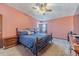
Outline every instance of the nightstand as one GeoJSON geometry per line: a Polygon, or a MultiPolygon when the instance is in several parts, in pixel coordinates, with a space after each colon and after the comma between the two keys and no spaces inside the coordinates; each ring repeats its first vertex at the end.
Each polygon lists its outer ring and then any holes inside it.
{"type": "Polygon", "coordinates": [[[4,48],[9,48],[17,45],[17,38],[16,37],[12,37],[10,38],[4,39],[4,48]]]}

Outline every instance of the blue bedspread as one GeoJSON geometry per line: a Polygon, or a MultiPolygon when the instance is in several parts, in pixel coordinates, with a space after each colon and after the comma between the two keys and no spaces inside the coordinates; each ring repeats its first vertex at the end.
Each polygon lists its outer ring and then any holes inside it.
{"type": "MultiPolygon", "coordinates": [[[[46,36],[46,34],[40,33],[41,34],[37,33],[39,34],[29,35],[20,35],[20,37],[19,42],[20,42],[24,45],[30,48],[32,48],[35,42],[36,38],[41,38],[39,39],[47,37],[46,36]]],[[[46,39],[41,39],[44,40],[46,39]]]]}

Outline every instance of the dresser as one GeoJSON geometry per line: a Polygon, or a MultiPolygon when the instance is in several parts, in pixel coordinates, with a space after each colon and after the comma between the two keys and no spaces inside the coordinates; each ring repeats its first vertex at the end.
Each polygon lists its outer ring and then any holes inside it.
{"type": "Polygon", "coordinates": [[[9,48],[17,45],[17,38],[15,37],[9,37],[11,38],[7,38],[3,40],[4,44],[4,48],[9,48]]]}

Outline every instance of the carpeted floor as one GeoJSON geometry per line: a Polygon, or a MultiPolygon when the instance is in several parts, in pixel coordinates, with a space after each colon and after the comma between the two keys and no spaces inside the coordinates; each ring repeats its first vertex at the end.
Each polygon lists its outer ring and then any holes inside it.
{"type": "MultiPolygon", "coordinates": [[[[69,44],[66,40],[56,39],[54,37],[53,42],[53,44],[49,45],[45,48],[39,53],[39,56],[65,56],[70,55],[69,52],[69,44]]],[[[33,56],[33,55],[29,49],[21,45],[17,45],[17,46],[7,49],[0,49],[0,56],[33,56]]]]}
{"type": "Polygon", "coordinates": [[[39,55],[44,56],[64,56],[65,54],[64,50],[58,46],[54,44],[53,45],[49,45],[39,53],[39,55]]]}

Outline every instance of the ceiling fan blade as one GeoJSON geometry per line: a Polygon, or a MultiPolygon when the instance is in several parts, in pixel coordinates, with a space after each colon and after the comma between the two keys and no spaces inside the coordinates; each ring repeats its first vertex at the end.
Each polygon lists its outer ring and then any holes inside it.
{"type": "Polygon", "coordinates": [[[53,10],[50,9],[46,11],[50,12],[53,10]]]}
{"type": "Polygon", "coordinates": [[[34,9],[38,9],[36,7],[32,7],[34,9]]]}
{"type": "Polygon", "coordinates": [[[44,3],[44,7],[48,6],[47,5],[47,3],[44,3]]]}

